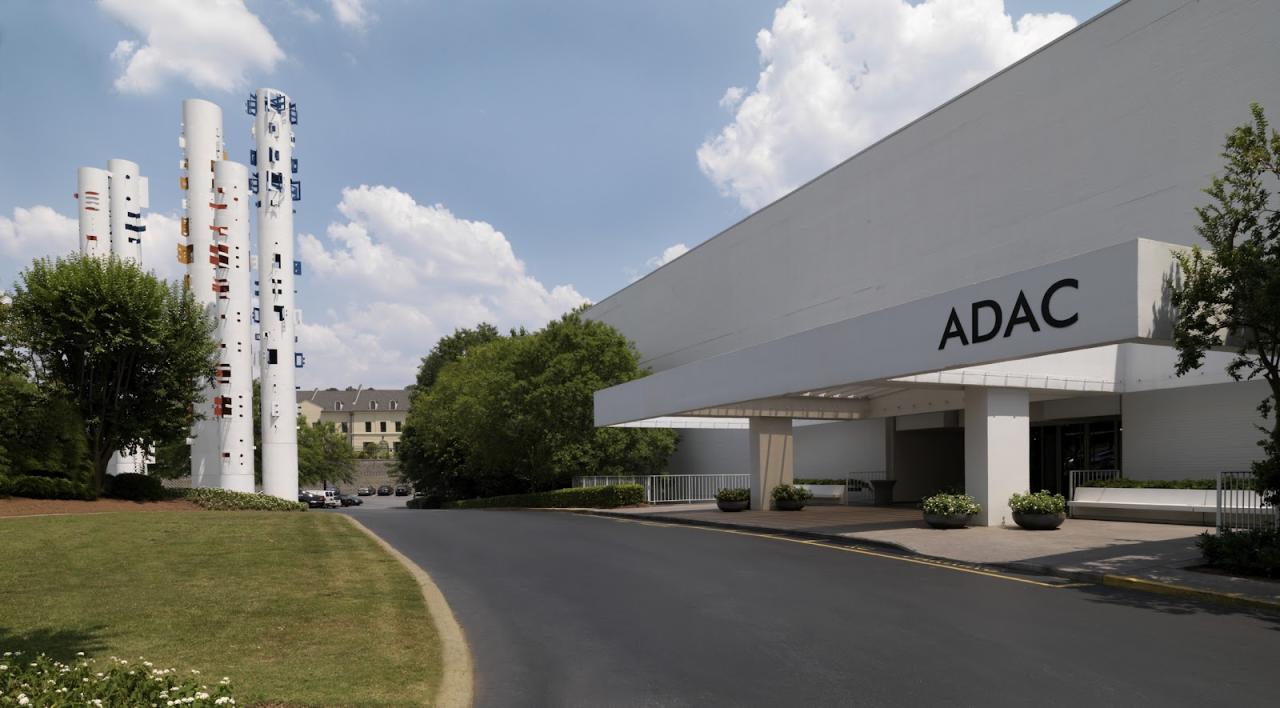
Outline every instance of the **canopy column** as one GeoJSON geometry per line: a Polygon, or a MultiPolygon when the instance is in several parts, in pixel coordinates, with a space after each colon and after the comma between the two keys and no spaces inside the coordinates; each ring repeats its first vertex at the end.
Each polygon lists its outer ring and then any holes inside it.
{"type": "Polygon", "coordinates": [[[964,442],[966,493],[975,498],[983,508],[976,520],[977,525],[997,526],[1013,521],[1007,499],[1015,492],[1025,492],[1029,476],[1030,440],[1029,413],[1029,391],[1021,389],[970,387],[965,389],[964,442]]]}
{"type": "Polygon", "coordinates": [[[773,504],[769,494],[774,487],[781,484],[791,484],[794,479],[794,438],[791,418],[767,417],[750,417],[748,435],[750,447],[751,508],[757,510],[773,510],[773,504]]]}

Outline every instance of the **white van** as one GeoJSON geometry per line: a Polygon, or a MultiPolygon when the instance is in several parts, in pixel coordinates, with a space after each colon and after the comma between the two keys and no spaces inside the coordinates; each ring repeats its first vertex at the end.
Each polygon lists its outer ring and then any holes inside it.
{"type": "Polygon", "coordinates": [[[325,501],[325,506],[329,508],[336,508],[340,506],[340,501],[337,495],[337,491],[330,489],[314,489],[310,490],[304,490],[305,493],[317,496],[324,497],[325,501]]]}

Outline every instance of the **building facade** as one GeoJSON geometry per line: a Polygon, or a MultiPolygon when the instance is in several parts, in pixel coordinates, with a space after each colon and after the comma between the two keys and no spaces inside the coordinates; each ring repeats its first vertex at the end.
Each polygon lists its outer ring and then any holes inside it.
{"type": "Polygon", "coordinates": [[[1253,100],[1280,112],[1280,53],[1269,38],[1280,35],[1280,3],[1249,1],[1126,0],[591,308],[586,317],[614,325],[635,343],[653,375],[596,393],[596,424],[685,428],[671,472],[751,472],[754,508],[766,508],[768,487],[795,477],[842,477],[853,471],[881,471],[895,481],[895,498],[907,501],[960,485],[984,506],[981,522],[995,525],[1011,518],[1006,501],[1012,491],[1065,490],[1073,470],[1118,469],[1133,479],[1211,477],[1218,471],[1245,469],[1259,455],[1256,405],[1268,394],[1264,383],[1236,383],[1223,372],[1228,353],[1211,353],[1201,370],[1175,377],[1167,280],[1177,276],[1172,253],[1198,243],[1195,208],[1208,202],[1201,190],[1221,168],[1224,136],[1248,120],[1253,100]]]}
{"type": "Polygon", "coordinates": [[[347,437],[355,451],[376,454],[380,451],[393,455],[399,451],[400,438],[409,408],[409,391],[405,389],[378,389],[359,387],[349,387],[344,389],[331,388],[297,392],[299,414],[310,424],[320,421],[333,423],[347,437]]]}

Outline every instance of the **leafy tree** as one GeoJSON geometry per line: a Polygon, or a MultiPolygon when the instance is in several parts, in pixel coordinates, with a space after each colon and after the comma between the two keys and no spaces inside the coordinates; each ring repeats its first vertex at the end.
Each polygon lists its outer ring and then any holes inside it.
{"type": "MultiPolygon", "coordinates": [[[[1208,244],[1207,251],[1198,247],[1176,256],[1183,281],[1174,285],[1172,301],[1177,311],[1173,338],[1178,352],[1176,371],[1179,376],[1202,366],[1206,350],[1229,346],[1237,354],[1226,369],[1235,380],[1262,378],[1269,384],[1270,393],[1257,407],[1264,419],[1271,418],[1280,399],[1280,213],[1270,202],[1280,182],[1280,133],[1269,127],[1262,108],[1256,103],[1251,106],[1253,122],[1239,126],[1228,135],[1222,156],[1226,161],[1225,175],[1215,176],[1206,191],[1213,202],[1197,209],[1199,220],[1197,232],[1208,244]]],[[[1275,417],[1261,442],[1266,457],[1253,465],[1259,491],[1270,504],[1280,504],[1280,416],[1275,417]]]]}
{"type": "Polygon", "coordinates": [[[355,470],[354,455],[346,436],[331,422],[319,420],[309,426],[304,417],[298,416],[298,444],[299,482],[305,484],[325,484],[331,482],[341,482],[350,483],[354,480],[355,470]]]}
{"type": "Polygon", "coordinates": [[[447,499],[538,491],[568,486],[576,474],[648,474],[661,472],[675,447],[676,432],[662,429],[595,428],[593,412],[594,391],[643,376],[635,349],[613,327],[584,319],[576,310],[533,334],[494,338],[441,367],[433,384],[414,399],[401,440],[400,472],[420,489],[447,499]]]}
{"type": "Polygon", "coordinates": [[[423,357],[417,376],[414,394],[426,392],[433,386],[443,366],[464,357],[469,350],[501,337],[497,328],[490,324],[482,322],[472,329],[468,328],[455,329],[454,333],[440,339],[427,356],[423,357]]]}
{"type": "Polygon", "coordinates": [[[163,446],[186,438],[202,403],[201,390],[213,380],[216,346],[211,336],[213,322],[189,291],[176,284],[169,284],[127,262],[74,255],[53,261],[37,260],[21,275],[12,301],[12,332],[16,343],[29,356],[33,381],[42,389],[65,397],[79,414],[97,489],[101,490],[110,456],[117,450],[140,451],[149,441],[163,446]]]}

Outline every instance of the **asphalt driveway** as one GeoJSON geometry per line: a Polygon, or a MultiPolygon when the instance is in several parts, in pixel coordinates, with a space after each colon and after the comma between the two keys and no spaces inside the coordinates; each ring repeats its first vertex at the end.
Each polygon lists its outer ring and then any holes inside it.
{"type": "Polygon", "coordinates": [[[349,512],[429,572],[444,593],[466,633],[475,658],[477,706],[1100,706],[1274,706],[1276,657],[1280,656],[1280,618],[1110,588],[1045,586],[1039,578],[998,577],[818,546],[705,529],[535,511],[356,509],[349,512]]]}

